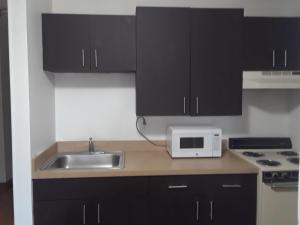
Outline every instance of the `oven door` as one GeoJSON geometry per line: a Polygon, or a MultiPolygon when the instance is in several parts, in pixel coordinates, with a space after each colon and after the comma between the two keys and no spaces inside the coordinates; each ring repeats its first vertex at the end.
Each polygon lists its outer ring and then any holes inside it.
{"type": "Polygon", "coordinates": [[[297,181],[292,183],[277,183],[269,184],[263,183],[262,185],[261,204],[262,202],[261,215],[261,225],[297,225],[297,209],[298,189],[298,185],[297,181]]]}

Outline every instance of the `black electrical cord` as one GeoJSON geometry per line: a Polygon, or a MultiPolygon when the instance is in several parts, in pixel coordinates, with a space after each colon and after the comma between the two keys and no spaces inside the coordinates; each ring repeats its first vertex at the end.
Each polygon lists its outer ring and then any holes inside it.
{"type": "Polygon", "coordinates": [[[136,128],[138,132],[140,135],[141,136],[147,141],[151,144],[157,147],[167,147],[167,146],[163,144],[159,144],[155,143],[149,139],[149,138],[145,136],[141,130],[140,131],[138,124],[139,126],[139,120],[141,119],[143,120],[143,124],[144,126],[147,125],[146,120],[143,116],[139,116],[138,118],[137,116],[136,123],[136,128]]]}

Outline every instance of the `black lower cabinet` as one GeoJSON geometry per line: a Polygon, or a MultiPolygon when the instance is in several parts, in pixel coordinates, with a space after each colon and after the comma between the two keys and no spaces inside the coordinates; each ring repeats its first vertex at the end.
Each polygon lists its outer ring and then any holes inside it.
{"type": "Polygon", "coordinates": [[[212,224],[217,225],[256,225],[256,188],[257,190],[256,181],[256,176],[250,175],[228,175],[226,176],[216,176],[214,180],[214,184],[211,190],[212,193],[209,202],[210,211],[209,216],[212,224]]]}
{"type": "Polygon", "coordinates": [[[175,225],[191,225],[195,223],[195,204],[196,200],[194,199],[192,194],[189,188],[189,178],[184,176],[182,177],[163,177],[151,178],[150,185],[150,225],[166,225],[170,224],[175,225]]]}
{"type": "Polygon", "coordinates": [[[66,179],[60,179],[38,180],[33,180],[34,208],[34,219],[35,225],[124,225],[146,225],[147,221],[147,184],[148,180],[145,176],[138,178],[102,178],[66,179]]]}
{"type": "Polygon", "coordinates": [[[256,225],[256,174],[247,174],[241,175],[235,174],[233,175],[169,176],[151,177],[111,178],[101,178],[33,180],[34,194],[34,217],[35,225],[159,225],[256,225]]]}
{"type": "Polygon", "coordinates": [[[204,175],[202,176],[177,176],[169,177],[151,178],[150,199],[150,212],[151,224],[162,225],[191,225],[206,225],[210,224],[215,225],[256,225],[256,175],[204,175]]]}
{"type": "Polygon", "coordinates": [[[39,201],[34,203],[34,214],[35,224],[38,225],[77,225],[87,224],[89,222],[85,220],[90,217],[87,213],[88,209],[86,208],[88,203],[80,200],[56,200],[48,201],[39,201]]]}

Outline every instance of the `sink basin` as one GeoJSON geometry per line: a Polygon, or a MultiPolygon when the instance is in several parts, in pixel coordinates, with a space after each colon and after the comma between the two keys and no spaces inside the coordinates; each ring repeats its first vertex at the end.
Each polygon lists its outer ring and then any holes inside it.
{"type": "Polygon", "coordinates": [[[83,153],[63,154],[57,155],[47,161],[42,165],[41,170],[65,169],[120,169],[124,167],[124,152],[119,152],[113,151],[115,152],[107,152],[83,153]]]}

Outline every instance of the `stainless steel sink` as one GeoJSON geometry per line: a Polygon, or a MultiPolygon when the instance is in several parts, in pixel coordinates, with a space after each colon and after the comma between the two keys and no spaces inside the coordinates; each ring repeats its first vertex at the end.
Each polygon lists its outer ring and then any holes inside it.
{"type": "Polygon", "coordinates": [[[116,151],[112,152],[98,152],[88,153],[90,152],[83,153],[79,153],[63,154],[57,155],[47,161],[41,166],[41,170],[65,169],[122,169],[124,166],[124,153],[120,151],[116,151]]]}

